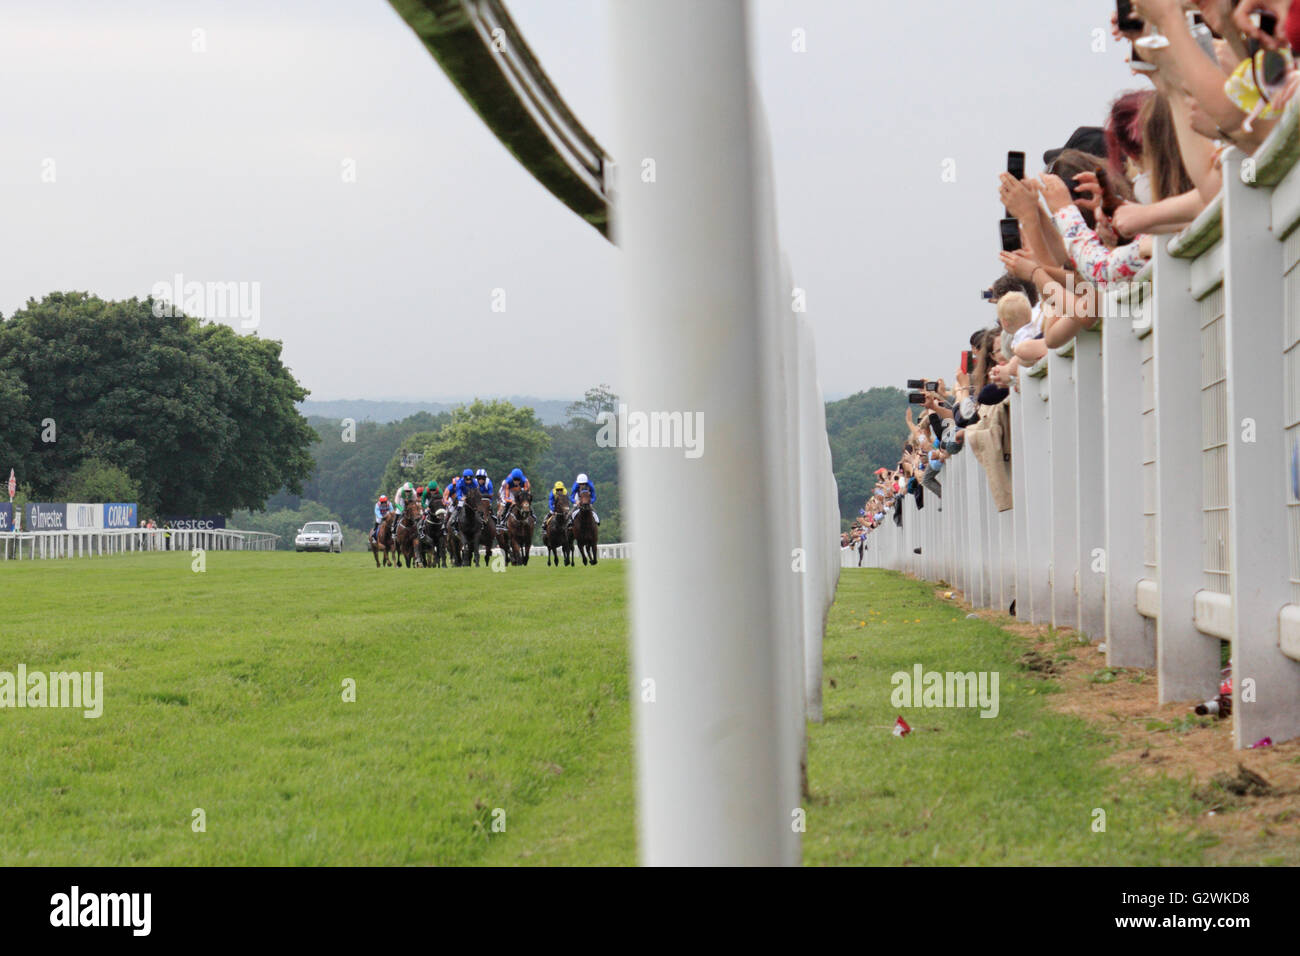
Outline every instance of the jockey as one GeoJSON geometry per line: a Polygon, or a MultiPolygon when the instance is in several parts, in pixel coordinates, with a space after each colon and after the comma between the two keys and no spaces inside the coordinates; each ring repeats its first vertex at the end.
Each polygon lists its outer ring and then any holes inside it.
{"type": "Polygon", "coordinates": [[[488,476],[485,468],[478,468],[473,477],[477,483],[480,493],[490,501],[493,494],[494,488],[492,481],[488,476]]]}
{"type": "Polygon", "coordinates": [[[500,493],[500,504],[498,520],[504,519],[514,501],[514,492],[519,491],[531,491],[530,482],[519,467],[512,470],[503,483],[500,493]]]}
{"type": "Polygon", "coordinates": [[[462,503],[469,484],[473,483],[474,479],[474,474],[472,470],[467,468],[463,471],[461,475],[453,481],[453,495],[456,499],[458,506],[462,503]]]}
{"type": "Polygon", "coordinates": [[[417,500],[417,492],[415,486],[412,482],[406,481],[395,493],[393,497],[393,506],[400,514],[403,513],[408,502],[417,500]]]}
{"type": "Polygon", "coordinates": [[[393,510],[387,495],[381,495],[376,503],[374,511],[375,519],[375,523],[371,535],[371,539],[377,541],[377,532],[380,524],[386,515],[393,510]]]}
{"type": "Polygon", "coordinates": [[[568,493],[562,481],[557,481],[550,492],[548,498],[548,504],[549,510],[543,522],[543,527],[544,531],[548,527],[549,523],[555,512],[555,504],[557,496],[563,497],[567,497],[568,493]]]}
{"type": "Polygon", "coordinates": [[[417,489],[420,493],[420,502],[423,509],[427,512],[429,511],[431,502],[435,502],[442,498],[442,493],[439,488],[437,482],[431,480],[423,489],[417,489]]]}
{"type": "MultiPolygon", "coordinates": [[[[584,490],[589,493],[596,523],[599,525],[599,518],[594,509],[596,498],[596,492],[586,473],[582,473],[577,476],[569,496],[571,504],[577,506],[579,493],[584,490]]],[[[577,513],[576,506],[571,512],[569,521],[570,527],[577,513]]]]}

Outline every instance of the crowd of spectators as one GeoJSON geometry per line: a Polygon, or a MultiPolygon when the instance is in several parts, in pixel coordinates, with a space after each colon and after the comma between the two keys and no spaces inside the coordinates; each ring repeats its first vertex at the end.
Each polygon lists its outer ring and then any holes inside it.
{"type": "Polygon", "coordinates": [[[908,437],[893,468],[879,468],[874,489],[842,543],[862,552],[871,530],[890,520],[901,526],[908,494],[923,508],[929,496],[942,509],[943,465],[968,446],[984,466],[998,510],[1011,508],[1008,403],[1022,371],[1096,324],[1106,287],[1135,279],[1151,257],[1155,236],[1182,231],[1215,199],[1222,185],[1222,153],[1231,145],[1250,156],[1262,145],[1300,84],[1291,51],[1300,49],[1300,0],[1120,0],[1110,17],[1113,37],[1129,46],[1129,69],[1145,86],[1116,94],[1101,125],[1078,127],[1064,145],[1043,153],[1044,171],[1035,178],[1025,174],[1023,153],[1009,154],[1007,171],[998,176],[997,193],[1003,207],[1001,273],[984,294],[996,317],[973,331],[953,379],[909,380],[908,437]]]}

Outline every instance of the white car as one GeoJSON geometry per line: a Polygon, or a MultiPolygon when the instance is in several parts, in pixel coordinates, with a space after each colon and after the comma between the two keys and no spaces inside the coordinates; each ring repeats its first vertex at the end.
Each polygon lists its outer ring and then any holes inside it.
{"type": "Polygon", "coordinates": [[[306,551],[321,550],[341,553],[343,545],[343,535],[338,522],[309,522],[298,533],[295,539],[295,551],[306,551]]]}

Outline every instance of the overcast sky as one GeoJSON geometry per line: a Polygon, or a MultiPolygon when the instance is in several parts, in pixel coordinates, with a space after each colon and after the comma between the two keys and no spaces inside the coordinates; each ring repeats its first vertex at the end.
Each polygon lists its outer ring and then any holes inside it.
{"type": "MultiPolygon", "coordinates": [[[[179,273],[189,281],[258,283],[261,335],[283,340],[285,359],[315,398],[432,399],[501,393],[570,398],[596,382],[619,383],[613,267],[618,252],[529,177],[478,119],[386,0],[5,0],[0,10],[0,263],[0,310],[6,315],[53,290],[86,290],[107,298],[142,297],[179,273]],[[467,334],[480,344],[513,342],[490,360],[467,348],[467,334]],[[491,312],[492,289],[506,290],[506,314],[491,312]],[[398,349],[414,370],[394,375],[398,349]],[[562,349],[573,361],[545,362],[562,349]]],[[[1106,30],[1110,1],[1044,5],[1040,0],[938,0],[924,5],[863,0],[757,0],[752,21],[756,63],[772,138],[781,238],[818,337],[820,379],[828,397],[921,375],[950,375],[970,330],[993,316],[977,295],[998,273],[996,177],[1010,147],[1028,151],[1030,172],[1079,125],[1100,125],[1114,93],[1137,86],[1106,30]],[[805,31],[806,53],[791,50],[795,29],[805,31]],[[957,181],[943,182],[944,161],[953,160],[957,181]]],[[[507,0],[507,5],[556,86],[597,140],[609,144],[613,127],[608,0],[507,0]]]]}

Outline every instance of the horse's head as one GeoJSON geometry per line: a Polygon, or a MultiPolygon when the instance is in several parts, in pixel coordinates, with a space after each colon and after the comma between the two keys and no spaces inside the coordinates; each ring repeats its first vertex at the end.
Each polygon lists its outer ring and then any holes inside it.
{"type": "Polygon", "coordinates": [[[465,485],[464,499],[466,504],[470,510],[477,511],[482,498],[481,493],[476,482],[470,482],[465,485]]]}
{"type": "Polygon", "coordinates": [[[584,489],[579,492],[578,499],[579,508],[586,510],[591,510],[591,494],[589,490],[584,489]]]}

